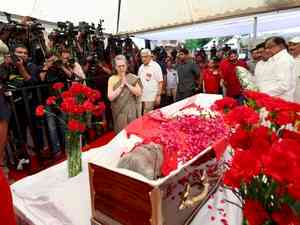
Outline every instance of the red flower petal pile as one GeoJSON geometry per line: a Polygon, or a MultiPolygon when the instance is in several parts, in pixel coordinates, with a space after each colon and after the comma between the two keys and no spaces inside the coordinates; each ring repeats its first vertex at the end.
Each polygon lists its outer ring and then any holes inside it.
{"type": "Polygon", "coordinates": [[[164,152],[164,162],[161,170],[164,176],[168,175],[171,171],[176,169],[179,163],[184,163],[188,161],[193,158],[212,144],[218,140],[228,135],[228,130],[221,115],[218,115],[214,118],[209,118],[209,119],[199,116],[190,115],[172,119],[166,122],[162,122],[159,129],[160,131],[160,135],[154,136],[143,142],[154,142],[162,145],[164,152]]]}

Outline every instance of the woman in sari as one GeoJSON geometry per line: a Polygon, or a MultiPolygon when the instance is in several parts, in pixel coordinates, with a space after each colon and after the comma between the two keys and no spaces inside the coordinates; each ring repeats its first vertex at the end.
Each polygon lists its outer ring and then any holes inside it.
{"type": "Polygon", "coordinates": [[[112,113],[113,117],[114,127],[114,131],[117,133],[127,126],[129,123],[137,118],[141,115],[140,97],[142,93],[142,89],[141,84],[139,78],[135,75],[127,73],[127,61],[124,55],[121,55],[116,56],[114,61],[117,74],[110,77],[108,83],[108,97],[111,102],[112,113]]]}

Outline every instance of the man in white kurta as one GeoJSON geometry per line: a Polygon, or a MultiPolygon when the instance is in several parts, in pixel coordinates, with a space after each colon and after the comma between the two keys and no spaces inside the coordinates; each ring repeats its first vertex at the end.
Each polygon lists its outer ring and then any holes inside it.
{"type": "Polygon", "coordinates": [[[266,54],[270,57],[268,61],[267,67],[264,73],[264,79],[260,81],[259,87],[261,92],[268,94],[271,96],[279,97],[288,101],[294,101],[294,97],[296,88],[296,66],[295,61],[291,55],[287,51],[287,47],[286,43],[284,39],[280,37],[272,37],[266,40],[265,48],[266,54]]]}
{"type": "Polygon", "coordinates": [[[289,50],[291,54],[294,58],[295,59],[297,75],[296,82],[296,89],[294,97],[294,101],[300,104],[300,35],[299,37],[295,37],[290,40],[289,43],[289,50]]]}
{"type": "Polygon", "coordinates": [[[266,53],[264,43],[261,43],[257,49],[257,50],[261,56],[261,58],[257,63],[255,67],[254,74],[255,82],[260,91],[262,88],[263,90],[263,87],[264,83],[268,81],[269,79],[268,77],[269,63],[268,61],[269,57],[266,53]]]}
{"type": "Polygon", "coordinates": [[[163,83],[163,79],[162,70],[159,64],[156,62],[152,60],[152,54],[150,50],[148,49],[143,49],[141,52],[141,56],[143,63],[140,67],[138,73],[138,75],[141,81],[143,88],[141,99],[141,100],[143,107],[143,111],[142,113],[144,114],[154,109],[154,106],[160,104],[162,89],[163,83]]]}

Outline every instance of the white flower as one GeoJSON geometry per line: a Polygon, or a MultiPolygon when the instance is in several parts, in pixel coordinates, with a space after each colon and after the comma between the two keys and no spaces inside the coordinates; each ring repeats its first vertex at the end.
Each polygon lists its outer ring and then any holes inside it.
{"type": "Polygon", "coordinates": [[[192,108],[187,108],[179,111],[174,114],[173,117],[177,117],[190,116],[194,115],[195,116],[200,116],[200,113],[198,109],[194,107],[190,107],[192,108]]]}
{"type": "Polygon", "coordinates": [[[173,117],[177,117],[192,116],[199,116],[203,117],[207,119],[214,118],[218,115],[218,113],[209,109],[201,109],[199,112],[199,109],[195,107],[190,107],[192,108],[187,108],[180,111],[174,114],[173,117]]]}

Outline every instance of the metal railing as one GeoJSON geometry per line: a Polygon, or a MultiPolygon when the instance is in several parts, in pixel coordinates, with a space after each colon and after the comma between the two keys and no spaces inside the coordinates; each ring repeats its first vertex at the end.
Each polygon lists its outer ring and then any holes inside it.
{"type": "MultiPolygon", "coordinates": [[[[60,129],[61,124],[53,117],[46,116],[42,118],[37,118],[35,115],[35,110],[38,105],[44,104],[49,95],[49,90],[53,83],[49,83],[45,84],[39,84],[31,86],[26,86],[18,88],[7,88],[6,93],[6,98],[9,103],[12,113],[9,126],[8,139],[8,143],[6,147],[8,166],[18,167],[18,163],[20,168],[20,160],[29,159],[30,151],[32,151],[36,154],[39,164],[41,165],[46,161],[52,158],[53,155],[58,152],[52,151],[59,146],[53,146],[53,141],[55,138],[51,132],[55,132],[62,129],[60,129]],[[49,154],[45,154],[46,151],[49,154]],[[49,150],[42,151],[46,149],[49,150]]],[[[56,140],[59,144],[60,151],[64,151],[63,133],[57,132],[56,136],[61,140],[56,140]]],[[[87,80],[83,80],[79,81],[88,83],[93,82],[92,78],[87,80]]],[[[100,133],[102,133],[106,130],[100,128],[100,133]]],[[[105,115],[103,115],[101,119],[106,120],[105,115]]],[[[69,85],[71,81],[66,83],[69,85]]]]}

